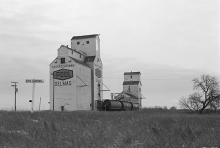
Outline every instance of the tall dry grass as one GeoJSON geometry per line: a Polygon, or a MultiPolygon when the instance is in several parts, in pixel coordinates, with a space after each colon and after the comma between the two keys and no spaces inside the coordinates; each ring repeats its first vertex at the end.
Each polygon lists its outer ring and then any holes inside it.
{"type": "Polygon", "coordinates": [[[184,113],[178,110],[174,111],[159,109],[144,109],[146,110],[131,112],[133,111],[121,112],[102,112],[86,111],[64,112],[49,112],[51,111],[36,112],[32,114],[29,112],[14,112],[0,111],[0,147],[5,148],[13,147],[16,148],[83,148],[133,148],[148,148],[163,147],[171,148],[216,147],[220,147],[220,114],[209,114],[201,115],[184,113]]]}

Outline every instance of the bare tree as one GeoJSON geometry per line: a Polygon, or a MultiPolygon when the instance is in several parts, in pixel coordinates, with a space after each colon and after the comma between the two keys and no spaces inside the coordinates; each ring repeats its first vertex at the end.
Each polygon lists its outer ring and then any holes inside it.
{"type": "Polygon", "coordinates": [[[218,82],[216,77],[214,77],[207,75],[202,75],[200,79],[197,78],[193,79],[194,86],[194,90],[198,90],[201,92],[194,93],[188,96],[190,97],[186,98],[182,98],[179,100],[179,104],[181,108],[189,109],[190,110],[194,112],[204,113],[203,112],[206,108],[207,110],[207,108],[216,110],[219,105],[220,97],[219,82],[218,82]]]}

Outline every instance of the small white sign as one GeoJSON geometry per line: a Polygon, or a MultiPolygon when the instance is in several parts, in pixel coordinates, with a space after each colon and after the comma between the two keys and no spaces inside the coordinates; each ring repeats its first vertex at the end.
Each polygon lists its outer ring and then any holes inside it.
{"type": "Polygon", "coordinates": [[[44,83],[44,80],[42,79],[26,79],[26,83],[44,83]]]}

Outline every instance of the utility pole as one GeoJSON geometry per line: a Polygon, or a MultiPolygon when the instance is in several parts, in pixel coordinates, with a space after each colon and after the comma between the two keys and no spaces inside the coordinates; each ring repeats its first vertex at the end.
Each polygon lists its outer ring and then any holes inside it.
{"type": "Polygon", "coordinates": [[[41,96],[40,98],[39,106],[39,110],[40,112],[41,100],[41,96]]]}
{"type": "Polygon", "coordinates": [[[26,83],[33,83],[32,94],[32,100],[30,100],[28,101],[32,103],[31,106],[31,113],[35,112],[34,111],[34,102],[35,88],[35,83],[44,83],[44,80],[42,79],[26,79],[26,83]]]}
{"type": "Polygon", "coordinates": [[[19,82],[12,82],[10,83],[15,84],[10,86],[15,87],[15,112],[16,110],[16,93],[18,92],[17,83],[19,82]]]}
{"type": "MultiPolygon", "coordinates": [[[[34,101],[35,87],[35,82],[33,81],[32,95],[32,99],[31,112],[32,114],[34,111],[34,101]]],[[[34,79],[33,78],[33,80],[34,80],[34,79]]]]}
{"type": "Polygon", "coordinates": [[[53,76],[53,112],[54,110],[54,88],[55,90],[54,83],[54,73],[53,76]]]}

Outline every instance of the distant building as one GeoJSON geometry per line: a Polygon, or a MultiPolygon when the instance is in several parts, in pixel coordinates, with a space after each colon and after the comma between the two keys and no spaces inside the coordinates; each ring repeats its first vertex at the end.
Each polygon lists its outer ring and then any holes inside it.
{"type": "Polygon", "coordinates": [[[139,105],[140,109],[142,106],[142,99],[146,99],[145,98],[141,93],[141,85],[142,87],[141,80],[141,73],[139,72],[125,72],[124,74],[123,91],[121,93],[114,97],[115,100],[126,101],[134,103],[139,105]]]}
{"type": "Polygon", "coordinates": [[[67,46],[61,45],[58,50],[58,54],[57,56],[50,65],[50,110],[60,111],[69,110],[67,111],[82,110],[97,110],[97,101],[102,101],[103,95],[102,91],[103,87],[103,67],[100,55],[100,40],[98,34],[94,34],[90,35],[78,36],[73,36],[71,40],[71,49],[67,46]]]}

